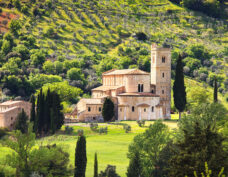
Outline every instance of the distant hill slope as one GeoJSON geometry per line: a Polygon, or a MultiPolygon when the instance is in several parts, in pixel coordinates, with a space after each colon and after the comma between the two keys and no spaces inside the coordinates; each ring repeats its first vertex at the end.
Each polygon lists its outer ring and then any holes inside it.
{"type": "MultiPolygon", "coordinates": [[[[198,12],[191,11],[180,6],[174,4],[167,0],[154,0],[148,1],[137,0],[133,1],[115,0],[101,0],[97,1],[93,0],[46,0],[30,3],[34,0],[23,0],[18,9],[13,8],[10,10],[5,7],[17,6],[14,4],[9,4],[7,0],[2,0],[3,11],[11,11],[21,16],[22,29],[20,31],[20,35],[33,35],[36,39],[36,43],[39,48],[47,51],[46,59],[53,62],[61,55],[64,59],[58,59],[65,66],[62,60],[66,59],[79,61],[80,63],[77,67],[82,68],[82,73],[84,77],[81,84],[72,84],[73,80],[69,81],[71,85],[77,86],[83,88],[87,93],[96,83],[91,85],[90,81],[99,80],[101,72],[114,68],[129,68],[137,67],[148,71],[150,48],[151,43],[156,43],[161,46],[169,46],[173,48],[172,59],[172,69],[175,69],[175,61],[179,52],[185,51],[189,56],[184,62],[185,66],[185,74],[197,80],[205,82],[212,85],[214,75],[219,76],[220,88],[220,92],[224,94],[228,91],[227,69],[228,65],[228,39],[227,22],[224,20],[212,18],[198,12]],[[204,55],[198,54],[203,51],[204,55]],[[201,47],[202,51],[197,49],[201,47]]],[[[44,64],[39,64],[39,73],[60,75],[64,79],[69,79],[67,75],[68,67],[59,72],[50,72],[44,68],[44,64]]],[[[15,40],[19,44],[22,39],[19,38],[15,40]]],[[[32,68],[35,66],[29,65],[28,68],[32,68]]]]}

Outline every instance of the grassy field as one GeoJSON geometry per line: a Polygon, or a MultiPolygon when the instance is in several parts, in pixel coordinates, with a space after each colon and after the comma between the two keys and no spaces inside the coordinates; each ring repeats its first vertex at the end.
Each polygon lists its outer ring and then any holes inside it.
{"type": "MultiPolygon", "coordinates": [[[[129,133],[125,133],[122,125],[115,125],[100,123],[98,127],[103,127],[108,126],[108,134],[101,134],[101,135],[90,130],[89,125],[82,123],[73,125],[74,132],[73,135],[65,135],[60,133],[56,135],[50,136],[36,141],[37,146],[41,144],[53,144],[55,143],[64,147],[66,151],[70,153],[70,159],[72,166],[74,163],[74,157],[75,149],[77,138],[77,129],[83,129],[86,136],[87,144],[87,166],[86,177],[92,177],[93,174],[94,155],[96,151],[98,155],[98,163],[99,171],[104,170],[108,164],[116,166],[118,174],[122,177],[125,177],[126,170],[129,162],[127,158],[128,146],[132,141],[135,135],[144,132],[149,125],[153,123],[153,121],[147,121],[144,127],[139,127],[135,121],[120,122],[125,123],[131,125],[132,131],[129,133]]],[[[9,149],[0,147],[1,148],[0,161],[4,159],[7,153],[10,153],[9,149]]],[[[170,129],[176,128],[177,124],[176,121],[164,121],[164,123],[168,125],[170,129]]],[[[7,167],[3,167],[7,170],[13,170],[7,167]]],[[[61,129],[64,130],[64,127],[61,129]]]]}

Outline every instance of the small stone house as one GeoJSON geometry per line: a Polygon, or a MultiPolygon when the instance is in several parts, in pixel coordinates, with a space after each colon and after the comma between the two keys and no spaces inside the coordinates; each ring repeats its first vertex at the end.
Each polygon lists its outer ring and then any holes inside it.
{"type": "Polygon", "coordinates": [[[13,129],[16,121],[17,116],[24,108],[25,113],[30,117],[31,103],[23,101],[7,101],[0,104],[0,127],[3,128],[7,128],[11,130],[13,129]]]}

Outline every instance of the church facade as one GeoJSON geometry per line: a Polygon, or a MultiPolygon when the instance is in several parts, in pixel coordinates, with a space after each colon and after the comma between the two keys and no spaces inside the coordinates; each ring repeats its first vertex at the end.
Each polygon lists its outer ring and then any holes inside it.
{"type": "Polygon", "coordinates": [[[166,119],[170,119],[170,112],[171,90],[171,49],[167,48],[159,48],[154,43],[151,47],[151,71],[150,73],[137,69],[110,70],[102,74],[102,86],[92,89],[92,98],[86,99],[81,99],[76,106],[77,117],[79,121],[84,121],[97,120],[102,119],[102,108],[105,97],[110,97],[114,103],[115,107],[115,116],[116,120],[147,120],[166,119]]]}

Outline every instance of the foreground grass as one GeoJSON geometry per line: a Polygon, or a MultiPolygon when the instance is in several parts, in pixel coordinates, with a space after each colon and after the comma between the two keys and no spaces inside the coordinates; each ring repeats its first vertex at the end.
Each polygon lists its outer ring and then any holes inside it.
{"type": "MultiPolygon", "coordinates": [[[[128,146],[132,141],[135,135],[139,134],[144,132],[149,125],[153,123],[153,121],[147,121],[144,127],[139,127],[135,121],[126,121],[120,123],[125,123],[131,125],[132,131],[129,133],[125,133],[122,125],[117,125],[100,123],[98,127],[103,127],[108,126],[108,134],[101,134],[91,131],[88,124],[82,123],[72,125],[74,130],[72,135],[65,135],[61,132],[66,128],[63,126],[61,131],[58,134],[40,139],[36,141],[36,146],[43,144],[43,145],[48,144],[55,144],[63,146],[66,151],[70,154],[70,164],[74,167],[74,160],[75,150],[77,138],[77,131],[82,128],[86,137],[87,143],[87,164],[86,177],[92,177],[93,175],[94,155],[96,151],[98,155],[98,165],[99,171],[104,170],[108,164],[116,166],[117,172],[121,177],[125,177],[127,168],[129,162],[127,158],[128,146]]],[[[4,160],[7,154],[11,151],[7,148],[0,147],[1,151],[0,156],[0,160],[4,160]]],[[[177,127],[176,121],[164,121],[165,125],[166,124],[172,129],[177,127]]],[[[8,171],[12,173],[12,169],[8,167],[3,167],[8,171]]]]}

